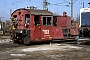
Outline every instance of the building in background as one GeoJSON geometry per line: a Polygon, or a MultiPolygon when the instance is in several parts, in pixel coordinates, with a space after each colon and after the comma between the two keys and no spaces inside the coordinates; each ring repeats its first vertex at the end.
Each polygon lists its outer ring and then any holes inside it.
{"type": "Polygon", "coordinates": [[[10,33],[10,30],[11,24],[10,20],[5,20],[7,21],[3,22],[3,29],[4,33],[10,33]]]}
{"type": "Polygon", "coordinates": [[[10,33],[10,30],[11,24],[10,20],[6,20],[5,22],[1,21],[0,22],[0,34],[10,33]]]}
{"type": "Polygon", "coordinates": [[[3,34],[3,23],[4,22],[0,21],[0,34],[3,34]]]}

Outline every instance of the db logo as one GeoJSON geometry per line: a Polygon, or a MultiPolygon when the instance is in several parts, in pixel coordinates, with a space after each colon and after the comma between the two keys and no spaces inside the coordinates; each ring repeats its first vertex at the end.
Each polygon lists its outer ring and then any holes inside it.
{"type": "Polygon", "coordinates": [[[49,30],[43,30],[44,34],[49,34],[49,30]]]}

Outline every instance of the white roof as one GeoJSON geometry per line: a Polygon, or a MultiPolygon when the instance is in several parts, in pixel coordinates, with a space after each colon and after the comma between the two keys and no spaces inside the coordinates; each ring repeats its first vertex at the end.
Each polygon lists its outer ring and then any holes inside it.
{"type": "Polygon", "coordinates": [[[80,13],[85,12],[90,12],[90,8],[81,8],[80,11],[80,13]]]}

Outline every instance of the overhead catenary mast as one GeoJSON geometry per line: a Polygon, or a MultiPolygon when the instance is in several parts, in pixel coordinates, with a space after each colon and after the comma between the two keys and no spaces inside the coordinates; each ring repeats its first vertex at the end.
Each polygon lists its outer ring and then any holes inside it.
{"type": "Polygon", "coordinates": [[[90,2],[88,3],[89,5],[89,9],[90,7],[90,2]]]}
{"type": "Polygon", "coordinates": [[[48,5],[51,3],[47,2],[47,0],[43,0],[43,10],[48,10],[48,5]]]}
{"type": "Polygon", "coordinates": [[[71,17],[73,21],[73,0],[71,0],[71,17]]]}

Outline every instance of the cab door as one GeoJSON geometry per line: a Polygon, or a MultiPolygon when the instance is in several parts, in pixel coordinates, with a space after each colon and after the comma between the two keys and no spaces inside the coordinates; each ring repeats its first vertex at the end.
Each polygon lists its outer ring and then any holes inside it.
{"type": "Polygon", "coordinates": [[[41,39],[41,28],[40,24],[41,26],[40,21],[40,16],[39,15],[35,15],[34,18],[35,31],[35,35],[34,33],[35,37],[35,41],[40,41],[41,39]]]}

